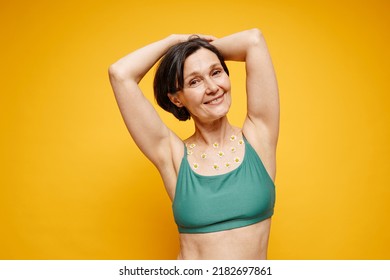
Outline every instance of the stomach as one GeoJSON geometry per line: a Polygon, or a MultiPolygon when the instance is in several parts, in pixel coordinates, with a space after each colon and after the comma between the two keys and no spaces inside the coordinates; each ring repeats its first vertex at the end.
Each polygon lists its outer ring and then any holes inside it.
{"type": "Polygon", "coordinates": [[[180,236],[180,252],[178,256],[178,260],[253,260],[267,259],[267,254],[269,235],[271,222],[271,218],[270,218],[255,224],[235,229],[209,233],[199,233],[195,234],[181,233],[180,236]]]}

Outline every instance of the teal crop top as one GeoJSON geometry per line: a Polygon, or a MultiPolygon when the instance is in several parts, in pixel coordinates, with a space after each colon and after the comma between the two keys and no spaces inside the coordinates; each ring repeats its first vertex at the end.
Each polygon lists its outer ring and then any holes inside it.
{"type": "Polygon", "coordinates": [[[245,147],[245,153],[244,158],[240,165],[235,169],[225,174],[209,176],[200,175],[192,170],[188,163],[186,149],[181,163],[176,186],[176,190],[174,200],[172,205],[174,217],[180,233],[206,233],[227,230],[235,228],[247,226],[264,220],[272,216],[274,211],[275,197],[275,187],[260,158],[248,141],[244,137],[245,147]]]}

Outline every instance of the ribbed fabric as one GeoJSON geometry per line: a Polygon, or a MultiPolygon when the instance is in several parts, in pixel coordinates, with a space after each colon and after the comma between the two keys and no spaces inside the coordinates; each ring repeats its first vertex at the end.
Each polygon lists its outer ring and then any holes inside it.
{"type": "Polygon", "coordinates": [[[192,170],[188,163],[186,149],[181,163],[176,186],[175,198],[172,205],[174,216],[176,222],[180,233],[204,233],[220,231],[247,226],[264,220],[272,216],[274,211],[275,197],[275,187],[260,158],[248,141],[244,137],[245,147],[245,155],[239,167],[225,174],[210,176],[206,176],[198,174],[192,170]]]}

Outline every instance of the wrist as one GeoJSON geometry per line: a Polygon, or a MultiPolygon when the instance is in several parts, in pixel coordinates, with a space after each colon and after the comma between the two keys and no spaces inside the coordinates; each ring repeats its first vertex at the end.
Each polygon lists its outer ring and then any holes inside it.
{"type": "Polygon", "coordinates": [[[189,39],[190,35],[182,34],[172,34],[167,37],[168,39],[172,46],[173,45],[180,43],[185,42],[189,39]]]}

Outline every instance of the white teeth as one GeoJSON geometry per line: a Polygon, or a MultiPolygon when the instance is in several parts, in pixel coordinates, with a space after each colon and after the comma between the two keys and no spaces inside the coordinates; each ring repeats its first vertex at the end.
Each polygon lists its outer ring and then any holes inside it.
{"type": "Polygon", "coordinates": [[[217,99],[211,101],[210,104],[214,104],[219,102],[221,98],[217,98],[217,99]]]}
{"type": "Polygon", "coordinates": [[[220,97],[211,101],[207,102],[207,104],[214,104],[218,103],[221,99],[223,97],[220,97]]]}

